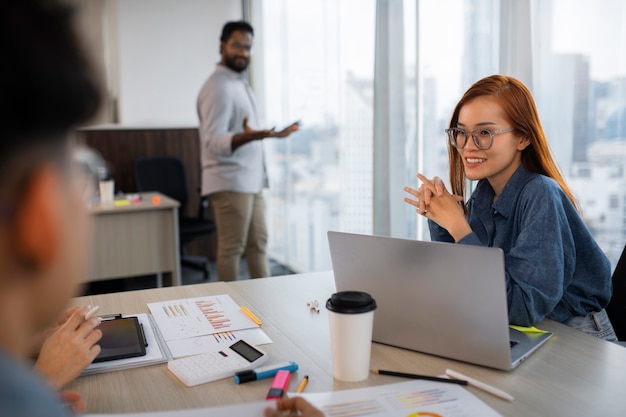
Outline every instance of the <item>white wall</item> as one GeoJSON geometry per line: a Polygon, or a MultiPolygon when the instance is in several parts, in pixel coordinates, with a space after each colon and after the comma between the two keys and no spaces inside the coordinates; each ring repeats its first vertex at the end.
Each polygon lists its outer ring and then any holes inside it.
{"type": "Polygon", "coordinates": [[[241,0],[122,0],[117,2],[117,36],[119,55],[119,96],[118,107],[120,124],[126,126],[146,126],[150,127],[169,126],[197,126],[196,99],[198,91],[219,60],[219,38],[223,24],[229,20],[238,20],[242,18],[241,0]]]}

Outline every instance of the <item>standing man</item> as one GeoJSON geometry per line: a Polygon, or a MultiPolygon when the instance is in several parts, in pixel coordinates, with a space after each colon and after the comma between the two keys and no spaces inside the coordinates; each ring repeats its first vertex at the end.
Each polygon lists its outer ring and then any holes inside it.
{"type": "Polygon", "coordinates": [[[253,92],[249,84],[247,71],[254,34],[252,26],[244,21],[227,22],[223,28],[220,40],[220,51],[221,59],[214,72],[204,84],[199,94],[197,106],[200,123],[200,132],[202,175],[202,195],[208,195],[214,210],[217,226],[218,249],[217,258],[217,271],[219,279],[223,281],[237,280],[240,257],[245,254],[251,278],[270,276],[266,250],[268,236],[265,217],[265,206],[262,191],[268,184],[263,152],[263,139],[270,137],[285,138],[298,129],[297,122],[280,131],[270,130],[259,130],[260,123],[253,92]]]}

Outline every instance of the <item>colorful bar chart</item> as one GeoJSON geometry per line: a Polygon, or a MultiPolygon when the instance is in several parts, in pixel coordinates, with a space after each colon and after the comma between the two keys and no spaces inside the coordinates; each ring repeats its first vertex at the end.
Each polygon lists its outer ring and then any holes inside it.
{"type": "Polygon", "coordinates": [[[215,302],[210,300],[206,301],[203,300],[199,301],[194,302],[204,316],[215,330],[219,330],[231,327],[230,326],[231,320],[227,317],[225,315],[223,310],[219,310],[215,302]]]}
{"type": "Polygon", "coordinates": [[[210,335],[218,333],[230,332],[259,327],[247,316],[241,311],[241,307],[227,294],[210,296],[165,301],[147,304],[166,341],[210,335]]]}
{"type": "Polygon", "coordinates": [[[172,305],[163,305],[162,307],[164,311],[168,317],[176,317],[189,316],[190,314],[186,307],[184,305],[180,304],[174,304],[172,305]]]}

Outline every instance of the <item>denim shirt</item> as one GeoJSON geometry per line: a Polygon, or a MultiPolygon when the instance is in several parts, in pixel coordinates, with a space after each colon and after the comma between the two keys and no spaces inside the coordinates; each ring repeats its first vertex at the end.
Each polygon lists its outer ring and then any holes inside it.
{"type": "Polygon", "coordinates": [[[14,357],[8,355],[5,350],[0,348],[0,415],[15,417],[34,417],[38,416],[55,417],[70,417],[74,416],[68,407],[64,406],[59,397],[40,376],[36,375],[32,368],[27,366],[14,357]]]}
{"type": "MultiPolygon", "coordinates": [[[[510,324],[529,326],[547,318],[563,323],[575,316],[585,316],[588,312],[599,311],[607,305],[612,292],[610,263],[592,236],[576,210],[558,184],[551,178],[530,172],[521,165],[509,180],[498,198],[494,203],[494,191],[487,180],[479,181],[468,203],[469,214],[467,219],[473,231],[457,243],[501,248],[505,255],[506,282],[509,319],[510,324]]],[[[455,242],[449,233],[429,220],[431,239],[435,241],[455,242]]]]}

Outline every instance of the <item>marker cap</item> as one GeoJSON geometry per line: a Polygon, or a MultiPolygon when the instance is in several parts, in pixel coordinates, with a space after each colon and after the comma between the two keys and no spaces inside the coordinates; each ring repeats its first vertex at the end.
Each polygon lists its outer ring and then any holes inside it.
{"type": "Polygon", "coordinates": [[[248,371],[243,371],[237,372],[234,376],[234,380],[237,384],[249,382],[257,380],[257,373],[251,370],[246,370],[248,371]]]}
{"type": "Polygon", "coordinates": [[[294,372],[298,370],[298,363],[291,361],[289,361],[257,368],[252,370],[247,370],[236,372],[233,377],[235,383],[237,384],[249,382],[272,377],[280,370],[286,370],[290,372],[294,372]]]}
{"type": "Polygon", "coordinates": [[[276,374],[266,398],[267,400],[278,399],[282,398],[284,394],[287,389],[290,379],[291,373],[286,370],[279,370],[276,374]]]}

